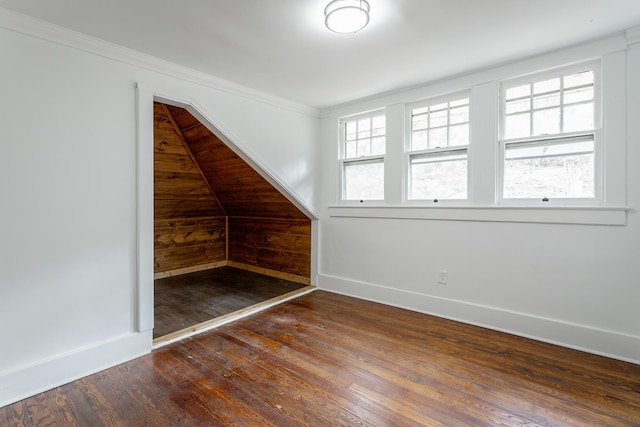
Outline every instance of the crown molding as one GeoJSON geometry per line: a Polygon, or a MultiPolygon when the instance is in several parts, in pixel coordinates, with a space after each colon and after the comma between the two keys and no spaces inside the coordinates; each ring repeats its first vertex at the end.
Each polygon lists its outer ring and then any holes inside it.
{"type": "Polygon", "coordinates": [[[320,111],[315,108],[301,104],[264,92],[257,90],[186,67],[112,43],[22,14],[0,7],[0,27],[11,31],[57,44],[91,54],[185,81],[225,92],[275,107],[316,118],[320,117],[320,111]]]}

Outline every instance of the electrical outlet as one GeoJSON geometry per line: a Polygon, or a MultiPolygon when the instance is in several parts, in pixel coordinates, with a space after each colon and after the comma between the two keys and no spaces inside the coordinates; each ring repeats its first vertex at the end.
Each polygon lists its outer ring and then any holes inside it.
{"type": "Polygon", "coordinates": [[[443,270],[440,270],[438,276],[438,283],[441,284],[447,284],[448,280],[448,272],[443,270]]]}

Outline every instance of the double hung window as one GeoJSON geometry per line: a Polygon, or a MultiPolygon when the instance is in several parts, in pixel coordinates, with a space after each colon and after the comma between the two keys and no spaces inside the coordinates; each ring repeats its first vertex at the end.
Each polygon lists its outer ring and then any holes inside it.
{"type": "Polygon", "coordinates": [[[616,51],[598,59],[556,67],[556,62],[549,62],[542,71],[533,72],[527,67],[519,67],[521,75],[499,80],[478,80],[478,84],[438,86],[429,92],[458,88],[456,92],[421,99],[427,90],[392,96],[386,103],[365,103],[363,109],[376,105],[379,109],[339,118],[339,145],[335,146],[338,176],[336,182],[336,215],[360,215],[367,217],[422,218],[555,223],[621,224],[625,221],[626,185],[626,79],[625,53],[616,51]],[[366,209],[351,209],[371,200],[366,209]]]}
{"type": "Polygon", "coordinates": [[[555,73],[534,76],[527,80],[502,83],[502,136],[501,140],[502,168],[502,188],[501,197],[503,201],[516,200],[548,202],[558,200],[571,203],[578,203],[582,200],[592,203],[599,198],[598,158],[599,154],[599,118],[598,71],[594,63],[582,67],[561,70],[555,73]]]}
{"type": "Polygon", "coordinates": [[[467,155],[469,143],[469,96],[459,96],[448,99],[411,104],[408,109],[409,124],[408,155],[407,200],[429,200],[435,202],[442,200],[467,199],[468,178],[467,155]]]}
{"type": "Polygon", "coordinates": [[[384,113],[378,112],[376,113],[342,120],[340,124],[341,154],[341,169],[342,201],[384,200],[384,160],[386,149],[386,118],[384,113]]]}

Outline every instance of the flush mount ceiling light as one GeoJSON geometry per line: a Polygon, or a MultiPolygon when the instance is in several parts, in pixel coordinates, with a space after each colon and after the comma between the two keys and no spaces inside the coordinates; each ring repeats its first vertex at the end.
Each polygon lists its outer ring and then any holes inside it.
{"type": "Polygon", "coordinates": [[[370,7],[369,3],[365,0],[332,0],[326,7],[324,11],[325,19],[325,24],[328,29],[337,33],[354,33],[362,29],[368,24],[370,7]]]}

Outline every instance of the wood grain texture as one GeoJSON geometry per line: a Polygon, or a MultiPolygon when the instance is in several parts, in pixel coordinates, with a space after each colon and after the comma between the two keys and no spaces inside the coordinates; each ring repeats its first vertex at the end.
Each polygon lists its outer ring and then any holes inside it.
{"type": "Polygon", "coordinates": [[[311,222],[307,219],[280,219],[229,217],[229,260],[258,267],[305,277],[310,277],[311,245],[311,222]]]}
{"type": "Polygon", "coordinates": [[[295,274],[287,273],[266,268],[259,267],[239,262],[233,261],[227,261],[226,266],[238,268],[240,269],[257,273],[276,278],[287,280],[306,285],[310,285],[310,277],[300,276],[295,274]]]}
{"type": "Polygon", "coordinates": [[[155,272],[163,272],[186,268],[191,266],[221,261],[225,261],[226,251],[226,218],[207,218],[206,219],[192,220],[188,219],[180,220],[174,219],[170,221],[156,221],[154,227],[154,252],[155,272]]]}
{"type": "Polygon", "coordinates": [[[172,106],[167,107],[203,173],[229,217],[245,216],[257,216],[279,218],[293,218],[306,219],[305,215],[298,209],[283,195],[214,134],[184,109],[172,106]]]}
{"type": "Polygon", "coordinates": [[[276,426],[638,426],[640,422],[640,366],[430,316],[321,291],[317,291],[232,323],[162,348],[140,358],[0,409],[0,426],[69,425],[94,426],[192,426],[215,425],[276,426]]]}
{"type": "Polygon", "coordinates": [[[304,287],[302,284],[231,267],[221,267],[213,269],[160,279],[154,280],[154,338],[161,337],[169,334],[254,305],[304,287]]]}
{"type": "Polygon", "coordinates": [[[218,208],[226,217],[226,213],[223,206],[221,205],[219,200],[215,194],[215,192],[201,169],[199,164],[193,154],[180,129],[174,119],[167,105],[162,103],[162,108],[166,116],[169,120],[174,129],[188,156],[196,170],[198,174],[202,179],[207,186],[211,195],[213,196],[216,202],[218,208]]]}
{"type": "MultiPolygon", "coordinates": [[[[225,255],[227,260],[276,272],[308,278],[310,283],[311,247],[311,221],[283,195],[213,133],[185,109],[162,104],[158,104],[165,121],[160,121],[160,130],[167,143],[161,147],[164,151],[163,161],[156,170],[156,224],[161,212],[164,219],[185,216],[203,216],[207,213],[219,217],[223,211],[229,222],[225,255]],[[219,202],[219,212],[209,205],[214,202],[219,202]],[[175,138],[168,138],[172,127],[175,138]],[[184,150],[180,151],[179,144],[184,145],[184,150]],[[205,200],[208,194],[212,200],[205,200]],[[191,160],[191,168],[187,159],[191,160]]],[[[176,260],[187,260],[185,253],[176,255],[176,260]]],[[[191,251],[188,256],[196,255],[191,251]]],[[[205,262],[199,259],[196,263],[205,262]]]]}
{"type": "Polygon", "coordinates": [[[154,216],[155,220],[154,247],[154,272],[158,273],[226,260],[226,214],[199,168],[164,104],[154,103],[154,216]]]}

